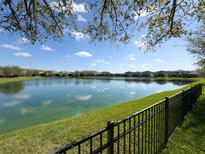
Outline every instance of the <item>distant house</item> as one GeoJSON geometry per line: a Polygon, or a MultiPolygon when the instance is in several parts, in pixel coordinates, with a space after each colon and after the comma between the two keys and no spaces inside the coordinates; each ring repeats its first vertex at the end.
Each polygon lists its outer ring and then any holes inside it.
{"type": "Polygon", "coordinates": [[[39,76],[44,77],[48,77],[48,73],[44,71],[40,71],[39,74],[39,76]]]}
{"type": "Polygon", "coordinates": [[[75,73],[74,75],[74,72],[67,72],[67,76],[70,77],[74,77],[75,73]]]}
{"type": "Polygon", "coordinates": [[[50,77],[54,77],[54,71],[45,71],[47,72],[47,76],[50,77]]]}
{"type": "Polygon", "coordinates": [[[115,74],[111,74],[116,77],[119,77],[123,76],[123,73],[113,73],[115,74]]]}
{"type": "Polygon", "coordinates": [[[39,72],[38,71],[34,71],[31,73],[33,77],[36,76],[40,76],[39,72]]]}
{"type": "Polygon", "coordinates": [[[154,77],[166,77],[167,76],[167,72],[165,71],[156,71],[158,72],[154,72],[154,77]]]}
{"type": "Polygon", "coordinates": [[[172,71],[173,72],[169,71],[171,72],[168,72],[168,77],[181,77],[183,75],[179,72],[172,71]]]}
{"type": "Polygon", "coordinates": [[[131,77],[133,74],[133,72],[129,71],[127,72],[126,73],[125,71],[124,76],[129,77],[131,77]]]}
{"type": "Polygon", "coordinates": [[[95,76],[99,73],[96,71],[91,71],[93,70],[89,71],[90,70],[86,71],[82,71],[80,72],[80,76],[95,76]]]}
{"type": "Polygon", "coordinates": [[[195,71],[192,71],[188,73],[186,77],[199,77],[199,73],[195,71]]]}
{"type": "Polygon", "coordinates": [[[142,77],[154,77],[154,74],[153,73],[149,71],[146,71],[141,73],[142,77]]]}
{"type": "Polygon", "coordinates": [[[81,74],[80,71],[75,71],[74,73],[74,77],[80,77],[81,74]]]}
{"type": "Polygon", "coordinates": [[[132,76],[135,77],[141,77],[142,73],[140,72],[133,72],[132,76]]]}
{"type": "Polygon", "coordinates": [[[101,72],[97,75],[100,76],[111,76],[113,75],[109,72],[103,71],[105,72],[101,72]]]}
{"type": "Polygon", "coordinates": [[[61,77],[60,72],[55,72],[53,73],[54,77],[60,77],[60,75],[61,77]]]}

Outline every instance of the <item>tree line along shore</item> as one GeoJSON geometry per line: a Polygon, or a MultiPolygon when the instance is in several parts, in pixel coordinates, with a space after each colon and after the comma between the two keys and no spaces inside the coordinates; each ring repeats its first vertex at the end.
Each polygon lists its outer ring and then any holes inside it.
{"type": "Polygon", "coordinates": [[[182,70],[172,71],[155,71],[157,72],[147,71],[142,72],[136,71],[130,71],[122,73],[113,73],[106,71],[100,72],[91,70],[81,71],[55,71],[49,70],[31,69],[23,68],[16,66],[0,66],[0,77],[4,78],[23,77],[38,77],[36,76],[45,77],[184,77],[188,78],[193,77],[201,77],[204,75],[197,71],[186,71],[182,70]]]}

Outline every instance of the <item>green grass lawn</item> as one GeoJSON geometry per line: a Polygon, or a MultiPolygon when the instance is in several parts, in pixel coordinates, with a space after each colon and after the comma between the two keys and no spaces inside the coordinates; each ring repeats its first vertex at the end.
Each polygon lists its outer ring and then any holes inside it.
{"type": "MultiPolygon", "coordinates": [[[[34,126],[30,128],[19,130],[6,134],[0,136],[0,153],[4,154],[5,153],[47,153],[52,151],[72,141],[80,138],[92,132],[102,128],[106,126],[106,120],[112,120],[116,121],[124,118],[125,117],[130,115],[135,112],[143,109],[163,99],[164,97],[172,95],[182,90],[183,88],[166,92],[157,93],[144,98],[130,101],[117,105],[103,109],[99,109],[89,113],[80,116],[67,119],[63,120],[60,120],[40,125],[34,126]]],[[[196,78],[194,79],[187,79],[194,81],[200,80],[196,78]]],[[[173,78],[166,78],[166,80],[173,80],[173,78]]],[[[196,82],[189,85],[190,86],[196,83],[196,82]]],[[[184,88],[188,88],[188,86],[184,87],[184,88]]]]}
{"type": "Polygon", "coordinates": [[[16,78],[0,78],[0,84],[8,83],[13,82],[22,81],[34,79],[41,78],[39,77],[18,77],[16,78]]]}
{"type": "Polygon", "coordinates": [[[162,152],[165,154],[200,154],[205,153],[205,85],[203,88],[203,95],[199,98],[197,102],[193,107],[191,113],[187,114],[186,118],[181,127],[177,129],[173,136],[170,138],[165,150],[162,152]]]}

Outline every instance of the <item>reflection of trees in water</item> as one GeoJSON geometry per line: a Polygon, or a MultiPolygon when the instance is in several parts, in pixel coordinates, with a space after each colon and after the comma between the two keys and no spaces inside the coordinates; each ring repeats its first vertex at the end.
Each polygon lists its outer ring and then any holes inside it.
{"type": "Polygon", "coordinates": [[[20,82],[9,83],[3,84],[0,85],[0,93],[9,94],[15,94],[20,93],[23,89],[24,91],[25,85],[26,84],[22,81],[18,81],[20,82]]]}
{"type": "MultiPolygon", "coordinates": [[[[75,85],[86,84],[95,84],[95,82],[98,82],[94,79],[60,79],[60,80],[56,78],[57,79],[47,79],[37,80],[33,80],[26,82],[26,84],[38,86],[42,84],[42,85],[46,86],[56,84],[63,84],[65,85],[74,83],[75,85]]],[[[9,94],[16,94],[22,91],[25,87],[25,83],[24,81],[20,81],[18,82],[3,84],[0,85],[0,93],[9,94]]],[[[154,80],[150,78],[151,79],[146,78],[148,79],[120,79],[123,80],[126,82],[133,83],[140,83],[149,84],[154,82],[158,84],[163,85],[169,82],[173,83],[175,85],[182,86],[186,84],[190,83],[190,81],[176,80],[169,81],[161,80],[154,80]]],[[[100,82],[107,83],[111,82],[111,80],[105,79],[100,79],[100,82]]]]}
{"type": "MultiPolygon", "coordinates": [[[[84,84],[82,85],[89,84],[93,84],[94,82],[94,84],[99,80],[97,79],[74,79],[75,86],[76,85],[84,84]]],[[[100,82],[106,83],[108,83],[112,80],[108,79],[100,79],[99,78],[100,82]]]]}
{"type": "Polygon", "coordinates": [[[95,81],[87,79],[86,79],[75,79],[74,81],[75,85],[77,85],[84,84],[82,85],[87,84],[91,84],[95,81]]]}
{"type": "Polygon", "coordinates": [[[42,78],[44,79],[39,79],[27,81],[26,80],[27,84],[27,85],[32,86],[38,87],[44,85],[42,86],[46,86],[57,85],[55,84],[59,85],[71,83],[72,82],[67,79],[61,78],[42,78]]]}
{"type": "Polygon", "coordinates": [[[190,81],[177,80],[173,80],[172,83],[175,85],[179,85],[180,86],[191,83],[190,81]]]}
{"type": "Polygon", "coordinates": [[[190,83],[190,81],[180,80],[173,80],[169,81],[163,80],[155,80],[152,78],[144,78],[138,79],[140,78],[136,79],[127,79],[129,78],[123,80],[126,82],[132,83],[130,82],[141,83],[148,84],[152,83],[156,83],[160,85],[163,85],[167,83],[173,83],[175,85],[182,86],[190,83]]]}
{"type": "Polygon", "coordinates": [[[155,82],[160,85],[163,85],[167,83],[167,81],[163,80],[156,80],[155,82]]]}
{"type": "Polygon", "coordinates": [[[181,86],[185,85],[189,83],[190,83],[190,81],[176,80],[167,81],[163,80],[158,80],[153,82],[156,82],[158,84],[163,85],[167,83],[173,83],[174,85],[181,86]]]}
{"type": "MultiPolygon", "coordinates": [[[[112,81],[112,79],[101,79],[101,82],[108,83],[112,81]]],[[[96,81],[96,80],[95,79],[95,81],[96,81]]]]}
{"type": "Polygon", "coordinates": [[[139,79],[141,78],[134,79],[130,79],[126,78],[128,79],[124,79],[124,81],[129,83],[133,82],[138,83],[150,84],[150,83],[154,82],[152,78],[143,78],[139,79]]]}

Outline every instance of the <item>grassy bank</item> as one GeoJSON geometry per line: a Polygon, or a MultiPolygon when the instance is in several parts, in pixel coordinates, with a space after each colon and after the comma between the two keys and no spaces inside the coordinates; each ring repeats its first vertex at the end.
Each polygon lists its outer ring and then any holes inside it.
{"type": "Polygon", "coordinates": [[[18,77],[16,78],[0,78],[0,84],[8,83],[13,82],[22,81],[36,79],[41,78],[39,77],[18,77]]]}
{"type": "MultiPolygon", "coordinates": [[[[116,121],[132,114],[133,113],[151,105],[159,101],[165,97],[172,95],[183,89],[181,89],[154,94],[144,98],[140,99],[134,100],[116,105],[108,108],[96,110],[92,112],[76,117],[72,118],[48,123],[36,126],[26,129],[19,130],[0,136],[0,153],[47,153],[73,140],[78,139],[82,136],[86,135],[101,128],[105,127],[106,121],[111,119],[116,121]]],[[[166,80],[174,80],[170,78],[166,80]]],[[[194,84],[193,82],[189,87],[194,84]]],[[[191,79],[194,80],[199,80],[197,79],[191,79]]]]}
{"type": "Polygon", "coordinates": [[[200,154],[205,153],[205,105],[205,85],[203,88],[203,95],[199,98],[197,102],[193,107],[192,111],[186,116],[185,120],[180,128],[177,128],[177,129],[174,135],[170,138],[165,150],[164,149],[163,154],[200,154]]]}

